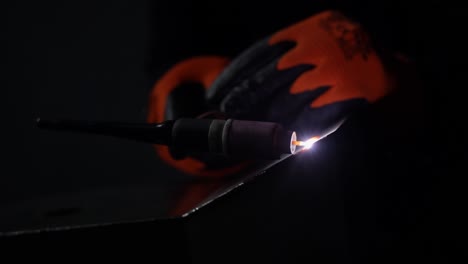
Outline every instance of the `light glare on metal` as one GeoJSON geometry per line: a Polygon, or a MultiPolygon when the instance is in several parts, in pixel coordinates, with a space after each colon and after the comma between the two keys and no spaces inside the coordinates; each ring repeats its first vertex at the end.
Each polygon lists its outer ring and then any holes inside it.
{"type": "Polygon", "coordinates": [[[311,148],[319,139],[320,141],[320,137],[313,137],[306,141],[292,141],[292,145],[299,146],[303,147],[302,150],[307,150],[311,148]]]}
{"type": "Polygon", "coordinates": [[[319,137],[314,137],[304,142],[303,143],[303,148],[306,150],[310,149],[314,144],[315,143],[319,140],[319,137]]]}

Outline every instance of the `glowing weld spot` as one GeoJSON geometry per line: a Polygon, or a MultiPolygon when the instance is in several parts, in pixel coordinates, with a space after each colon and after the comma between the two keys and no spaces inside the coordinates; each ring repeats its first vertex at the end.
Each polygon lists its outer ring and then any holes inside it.
{"type": "Polygon", "coordinates": [[[307,150],[311,148],[319,139],[319,137],[314,137],[304,142],[303,143],[303,149],[307,150]]]}
{"type": "Polygon", "coordinates": [[[307,150],[311,148],[320,138],[321,137],[313,137],[306,141],[292,141],[293,145],[300,146],[304,147],[301,149],[303,150],[307,150]]]}

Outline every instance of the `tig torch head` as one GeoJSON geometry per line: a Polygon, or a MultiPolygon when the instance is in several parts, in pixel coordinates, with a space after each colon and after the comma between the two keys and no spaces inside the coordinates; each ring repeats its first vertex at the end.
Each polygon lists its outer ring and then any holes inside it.
{"type": "Polygon", "coordinates": [[[239,158],[272,159],[278,159],[285,154],[294,154],[297,146],[292,143],[296,140],[296,133],[285,129],[278,123],[237,120],[195,119],[179,119],[175,121],[172,131],[172,146],[178,149],[183,149],[194,152],[207,152],[215,154],[222,154],[228,157],[239,158]]]}

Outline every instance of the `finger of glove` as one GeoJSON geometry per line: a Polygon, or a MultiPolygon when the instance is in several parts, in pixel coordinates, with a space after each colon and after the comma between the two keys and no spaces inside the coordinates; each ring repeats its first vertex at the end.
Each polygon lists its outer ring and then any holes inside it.
{"type": "Polygon", "coordinates": [[[282,108],[282,102],[274,102],[278,94],[288,93],[290,86],[298,76],[307,71],[313,69],[313,65],[301,65],[282,71],[277,71],[276,66],[278,59],[276,59],[234,87],[230,91],[220,103],[220,107],[221,111],[226,112],[230,117],[243,119],[246,118],[257,120],[273,121],[281,123],[287,119],[288,113],[294,109],[289,107],[286,111],[277,111],[274,109],[282,108]]]}
{"type": "Polygon", "coordinates": [[[234,87],[238,85],[243,81],[251,78],[251,76],[280,57],[289,50],[294,47],[295,43],[293,42],[285,41],[272,46],[268,44],[268,39],[265,39],[258,42],[245,51],[232,61],[229,65],[218,77],[211,86],[206,95],[207,101],[210,105],[217,106],[220,104],[224,97],[228,95],[234,87]]]}
{"type": "MultiPolygon", "coordinates": [[[[304,114],[304,109],[312,102],[323,94],[330,89],[330,86],[321,86],[311,90],[298,94],[291,94],[289,89],[291,85],[297,78],[301,74],[298,74],[296,78],[290,80],[284,89],[279,90],[270,100],[270,106],[265,114],[266,120],[278,121],[286,127],[291,128],[291,124],[293,124],[300,116],[304,114]]],[[[290,69],[282,71],[280,72],[294,71],[298,71],[299,65],[290,69]]]]}
{"type": "Polygon", "coordinates": [[[335,127],[351,112],[367,104],[366,100],[360,99],[350,100],[334,103],[323,107],[311,108],[310,103],[330,89],[330,86],[322,86],[309,91],[297,94],[291,94],[289,88],[298,76],[309,70],[313,70],[313,65],[301,65],[285,70],[279,71],[275,69],[276,61],[274,61],[269,65],[259,71],[249,79],[244,81],[233,89],[222,102],[221,107],[228,115],[234,118],[245,119],[270,121],[280,123],[286,127],[296,131],[303,138],[326,134],[330,129],[335,127]]]}
{"type": "Polygon", "coordinates": [[[318,136],[322,137],[327,135],[335,130],[348,118],[350,114],[355,113],[369,106],[369,102],[364,99],[360,98],[358,99],[354,99],[333,103],[322,107],[312,108],[308,105],[304,106],[300,112],[294,120],[288,127],[295,130],[300,140],[305,140],[309,138],[318,136]]]}

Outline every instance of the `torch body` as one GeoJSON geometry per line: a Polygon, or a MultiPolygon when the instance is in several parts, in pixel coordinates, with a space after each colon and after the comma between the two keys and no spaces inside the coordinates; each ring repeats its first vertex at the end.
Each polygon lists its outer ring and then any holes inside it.
{"type": "Polygon", "coordinates": [[[215,154],[222,154],[228,157],[242,157],[266,159],[276,159],[285,154],[294,154],[297,147],[291,143],[296,140],[296,136],[295,132],[287,130],[277,123],[236,120],[231,119],[227,120],[207,119],[179,119],[175,121],[172,131],[172,146],[178,149],[184,149],[196,152],[207,152],[215,154]]]}
{"type": "Polygon", "coordinates": [[[171,120],[158,124],[139,124],[108,122],[100,122],[65,120],[37,120],[39,128],[80,132],[105,135],[129,139],[162,145],[167,145],[188,154],[195,153],[209,153],[215,155],[223,155],[227,157],[238,158],[265,159],[278,159],[284,154],[294,154],[297,146],[292,143],[296,140],[296,132],[285,130],[280,124],[269,122],[247,121],[242,120],[196,119],[183,118],[175,120],[171,120]]]}

